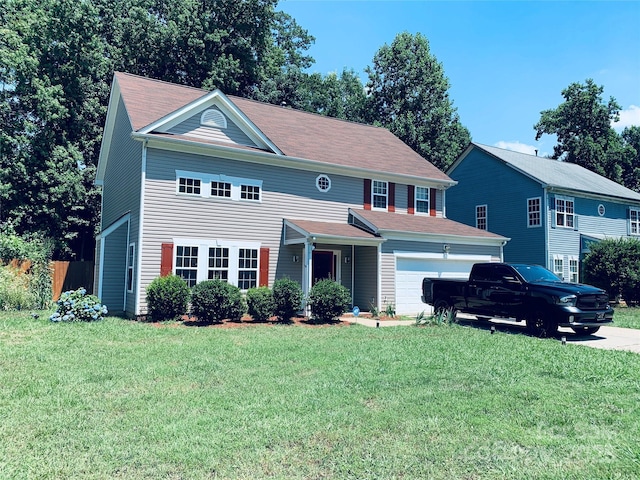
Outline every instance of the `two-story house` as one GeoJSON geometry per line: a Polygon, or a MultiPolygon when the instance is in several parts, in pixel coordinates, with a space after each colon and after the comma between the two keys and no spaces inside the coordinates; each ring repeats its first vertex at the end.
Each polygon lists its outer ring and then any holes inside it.
{"type": "Polygon", "coordinates": [[[448,170],[448,175],[459,183],[447,192],[447,214],[452,219],[501,234],[511,239],[504,251],[505,261],[542,264],[567,281],[577,282],[581,280],[581,261],[591,242],[607,238],[640,237],[640,194],[578,165],[560,161],[472,143],[448,170]]]}
{"type": "Polygon", "coordinates": [[[464,276],[476,261],[500,261],[507,238],[445,218],[445,191],[456,183],[385,129],[330,118],[241,98],[116,72],[113,82],[95,183],[102,186],[102,222],[96,245],[95,292],[112,311],[134,316],[146,314],[146,288],[154,278],[171,273],[181,276],[190,286],[209,278],[221,278],[244,289],[271,284],[284,276],[299,282],[305,294],[318,279],[333,278],[350,290],[354,304],[364,311],[393,304],[399,313],[417,313],[429,308],[420,302],[422,276],[464,276]]]}

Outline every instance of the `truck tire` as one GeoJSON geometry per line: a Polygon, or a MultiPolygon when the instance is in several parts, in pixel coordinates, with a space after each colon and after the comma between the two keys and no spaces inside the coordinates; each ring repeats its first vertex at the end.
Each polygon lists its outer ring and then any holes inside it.
{"type": "Polygon", "coordinates": [[[541,337],[551,337],[555,335],[558,329],[558,324],[552,319],[550,314],[541,308],[534,308],[533,310],[526,319],[526,326],[528,331],[532,336],[541,337]]]}
{"type": "Polygon", "coordinates": [[[436,315],[444,313],[449,310],[452,311],[453,317],[454,319],[457,312],[448,299],[440,299],[435,302],[434,307],[434,314],[436,315]]]}
{"type": "Polygon", "coordinates": [[[596,327],[571,327],[574,332],[579,335],[590,335],[595,333],[601,328],[598,326],[596,327]]]}

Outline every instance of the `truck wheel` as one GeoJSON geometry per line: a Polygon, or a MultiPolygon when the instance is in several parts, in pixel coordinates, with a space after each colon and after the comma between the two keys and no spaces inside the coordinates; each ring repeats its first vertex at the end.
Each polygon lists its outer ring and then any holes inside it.
{"type": "Polygon", "coordinates": [[[582,335],[590,335],[595,333],[601,328],[599,327],[571,327],[573,331],[577,334],[582,335]]]}
{"type": "Polygon", "coordinates": [[[439,299],[434,305],[434,314],[437,315],[446,313],[448,311],[452,311],[454,319],[456,315],[456,311],[449,301],[444,299],[439,299]]]}
{"type": "Polygon", "coordinates": [[[541,309],[535,309],[526,320],[526,326],[529,333],[534,336],[541,337],[552,337],[557,331],[558,327],[557,323],[553,321],[548,313],[541,309]]]}

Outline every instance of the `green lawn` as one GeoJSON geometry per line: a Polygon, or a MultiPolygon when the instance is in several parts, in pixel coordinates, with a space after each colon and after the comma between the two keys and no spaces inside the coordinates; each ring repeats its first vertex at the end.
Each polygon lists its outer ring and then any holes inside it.
{"type": "Polygon", "coordinates": [[[614,315],[614,322],[613,326],[620,327],[640,329],[640,307],[628,308],[616,307],[614,315]]]}
{"type": "Polygon", "coordinates": [[[137,323],[114,318],[91,324],[51,324],[46,318],[32,319],[28,314],[0,313],[0,479],[203,479],[207,478],[360,479],[636,479],[640,477],[640,354],[602,350],[556,341],[462,326],[369,328],[360,326],[307,327],[291,325],[271,326],[265,325],[231,329],[137,323]]]}

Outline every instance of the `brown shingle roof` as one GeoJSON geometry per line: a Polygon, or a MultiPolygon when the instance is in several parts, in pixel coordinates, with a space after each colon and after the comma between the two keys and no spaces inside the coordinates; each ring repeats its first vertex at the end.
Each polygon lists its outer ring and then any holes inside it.
{"type": "Polygon", "coordinates": [[[496,234],[460,223],[454,221],[446,218],[429,216],[414,215],[355,209],[350,210],[356,217],[360,217],[376,227],[377,231],[406,232],[424,234],[433,234],[446,235],[506,240],[506,238],[496,234]]]}
{"type": "MultiPolygon", "coordinates": [[[[228,97],[285,155],[329,164],[366,169],[373,171],[415,176],[450,182],[450,177],[423,158],[386,129],[332,118],[268,104],[233,96],[228,97]]],[[[205,90],[179,85],[118,72],[115,76],[134,130],[139,130],[209,93],[205,90]]]]}
{"type": "Polygon", "coordinates": [[[372,234],[354,226],[346,223],[339,223],[315,221],[292,219],[287,219],[288,222],[296,226],[302,230],[313,236],[326,236],[351,238],[372,239],[377,238],[372,234]]]}

